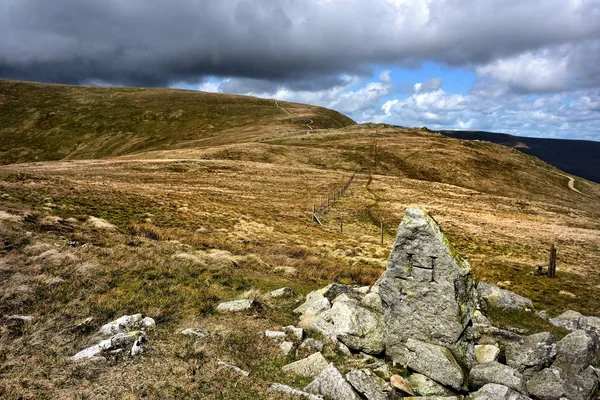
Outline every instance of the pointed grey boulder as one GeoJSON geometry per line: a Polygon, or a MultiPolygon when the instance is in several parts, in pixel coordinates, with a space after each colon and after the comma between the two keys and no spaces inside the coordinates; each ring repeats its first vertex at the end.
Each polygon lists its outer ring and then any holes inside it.
{"type": "Polygon", "coordinates": [[[470,333],[471,322],[477,307],[477,296],[468,262],[460,257],[442,232],[434,219],[424,210],[417,208],[408,208],[397,232],[397,236],[385,271],[374,286],[372,292],[378,292],[383,306],[386,352],[394,362],[398,362],[403,365],[407,365],[406,342],[410,338],[451,348],[455,354],[466,364],[471,363],[468,353],[472,353],[464,345],[470,333]]]}

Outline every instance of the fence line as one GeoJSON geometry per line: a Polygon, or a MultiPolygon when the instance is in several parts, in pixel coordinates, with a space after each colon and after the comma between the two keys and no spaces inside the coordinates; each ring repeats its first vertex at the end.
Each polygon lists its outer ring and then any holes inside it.
{"type": "Polygon", "coordinates": [[[320,219],[330,210],[332,206],[340,200],[344,195],[354,180],[357,173],[353,173],[353,175],[338,189],[334,191],[329,192],[326,196],[320,196],[317,204],[313,204],[312,218],[313,222],[315,222],[321,225],[320,219]]]}

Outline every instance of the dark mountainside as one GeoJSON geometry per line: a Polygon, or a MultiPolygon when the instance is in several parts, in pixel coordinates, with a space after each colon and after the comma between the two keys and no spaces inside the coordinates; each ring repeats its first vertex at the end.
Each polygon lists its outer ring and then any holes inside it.
{"type": "Polygon", "coordinates": [[[600,142],[582,140],[552,139],[535,138],[515,136],[508,134],[479,131],[438,131],[445,136],[467,140],[482,140],[514,148],[523,152],[537,157],[566,172],[600,183],[600,142]]]}

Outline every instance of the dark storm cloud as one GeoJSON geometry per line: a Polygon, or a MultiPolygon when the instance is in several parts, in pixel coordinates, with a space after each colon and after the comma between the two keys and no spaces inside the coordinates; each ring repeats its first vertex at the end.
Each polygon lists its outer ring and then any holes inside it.
{"type": "MultiPolygon", "coordinates": [[[[600,32],[600,1],[596,0],[486,0],[439,1],[435,0],[270,0],[257,1],[237,0],[53,0],[0,0],[0,77],[74,83],[97,81],[132,85],[157,86],[178,82],[196,82],[207,76],[246,78],[245,84],[257,86],[262,79],[306,90],[338,86],[341,73],[366,75],[373,64],[417,65],[424,60],[440,61],[453,65],[479,65],[526,52],[587,42],[597,43],[600,32]]],[[[597,80],[597,66],[573,62],[581,83],[597,80]]],[[[573,60],[586,60],[582,55],[573,60]]]]}

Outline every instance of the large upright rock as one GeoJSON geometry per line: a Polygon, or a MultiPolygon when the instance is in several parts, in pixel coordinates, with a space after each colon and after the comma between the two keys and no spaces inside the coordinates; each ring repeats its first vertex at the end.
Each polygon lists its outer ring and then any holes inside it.
{"type": "Polygon", "coordinates": [[[385,271],[374,287],[381,297],[384,312],[385,340],[386,353],[396,362],[404,365],[408,362],[406,344],[409,338],[450,348],[460,361],[464,362],[468,352],[464,345],[468,342],[470,320],[476,310],[477,296],[468,262],[460,257],[441,231],[437,223],[427,212],[417,208],[408,208],[398,230],[396,240],[385,271]]]}

